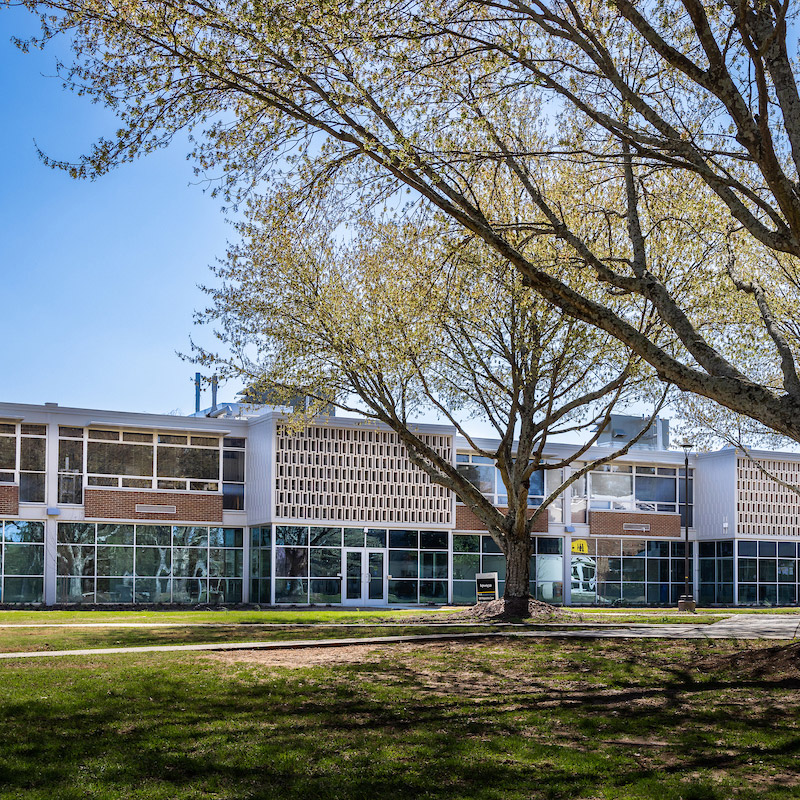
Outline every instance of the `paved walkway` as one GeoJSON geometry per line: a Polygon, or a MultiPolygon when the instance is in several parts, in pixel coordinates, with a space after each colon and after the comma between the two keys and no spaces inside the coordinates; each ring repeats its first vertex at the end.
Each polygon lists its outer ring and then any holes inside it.
{"type": "Polygon", "coordinates": [[[452,641],[495,638],[652,638],[675,639],[746,639],[791,640],[800,636],[800,615],[770,615],[742,614],[730,616],[712,625],[674,624],[647,625],[639,622],[611,627],[605,625],[523,631],[493,631],[459,634],[445,632],[436,634],[271,642],[252,642],[146,646],[7,653],[0,653],[0,659],[39,658],[135,653],[203,651],[260,650],[274,650],[362,645],[385,645],[408,642],[452,641]]]}

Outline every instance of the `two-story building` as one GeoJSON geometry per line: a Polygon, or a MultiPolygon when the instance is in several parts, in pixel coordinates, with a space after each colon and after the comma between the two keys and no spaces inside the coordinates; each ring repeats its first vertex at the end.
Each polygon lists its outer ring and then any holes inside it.
{"type": "MultiPolygon", "coordinates": [[[[223,404],[208,412],[185,417],[5,403],[0,404],[0,587],[2,603],[213,603],[401,605],[475,602],[475,573],[498,572],[502,583],[505,558],[471,511],[412,464],[395,433],[371,421],[324,415],[301,432],[288,432],[281,412],[223,404]]],[[[672,605],[684,589],[684,453],[666,449],[667,429],[661,420],[654,434],[624,456],[573,483],[536,521],[530,591],[543,600],[571,605],[672,605]]],[[[800,483],[800,454],[757,452],[755,463],[732,449],[691,456],[688,505],[694,591],[701,604],[796,604],[800,498],[790,487],[800,483]]],[[[417,432],[500,507],[507,502],[495,465],[469,448],[451,426],[420,424],[417,432]]],[[[548,481],[561,479],[550,472],[532,479],[528,505],[541,505],[548,481]]],[[[550,448],[553,460],[568,457],[575,447],[561,443],[550,448]]],[[[583,455],[587,460],[604,451],[602,445],[583,455]]]]}

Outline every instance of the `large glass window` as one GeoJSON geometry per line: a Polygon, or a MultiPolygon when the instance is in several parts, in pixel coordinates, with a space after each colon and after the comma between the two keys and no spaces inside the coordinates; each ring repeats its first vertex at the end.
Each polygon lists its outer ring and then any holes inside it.
{"type": "Polygon", "coordinates": [[[243,532],[241,528],[209,528],[205,526],[188,526],[75,523],[58,523],[57,542],[57,601],[68,603],[149,603],[242,602],[243,532]]]}
{"type": "MultiPolygon", "coordinates": [[[[739,540],[737,544],[737,563],[738,601],[740,605],[796,605],[798,598],[797,582],[800,577],[800,570],[798,544],[793,541],[755,540],[739,540]]],[[[730,561],[732,570],[732,549],[726,561],[730,561]]],[[[732,548],[732,542],[725,542],[727,546],[732,548]]]]}
{"type": "MultiPolygon", "coordinates": [[[[500,471],[496,468],[492,459],[474,454],[458,453],[456,457],[456,469],[482,493],[497,506],[508,506],[508,495],[500,471]]],[[[540,506],[548,494],[560,486],[562,470],[546,470],[540,469],[531,473],[528,497],[528,506],[532,508],[540,506]]],[[[551,522],[561,522],[562,516],[560,497],[549,508],[549,517],[551,522]]]]}
{"type": "MultiPolygon", "coordinates": [[[[220,491],[220,443],[218,437],[183,434],[156,434],[147,432],[89,429],[86,435],[86,482],[88,486],[216,492],[220,491]]],[[[59,459],[59,493],[63,502],[81,503],[78,469],[83,470],[82,458],[84,445],[82,429],[61,427],[60,432],[59,459]]]]}
{"type": "Polygon", "coordinates": [[[223,441],[222,461],[223,497],[223,508],[230,510],[245,510],[245,484],[246,440],[242,438],[226,437],[223,441]]]}
{"type": "MultiPolygon", "coordinates": [[[[684,542],[619,538],[587,538],[573,538],[571,546],[571,605],[673,605],[683,592],[684,542]]],[[[690,560],[694,544],[690,542],[690,560]]]]}
{"type": "Polygon", "coordinates": [[[2,547],[0,582],[0,603],[43,603],[44,578],[44,522],[0,520],[0,543],[2,547]]]}
{"type": "Polygon", "coordinates": [[[251,527],[250,534],[250,603],[271,603],[271,540],[272,530],[271,526],[251,527]]]}
{"type": "Polygon", "coordinates": [[[19,486],[19,502],[36,503],[45,503],[46,439],[47,425],[33,424],[0,423],[0,482],[11,483],[17,482],[19,486]]]}
{"type": "Polygon", "coordinates": [[[84,432],[82,428],[77,428],[61,426],[59,430],[58,477],[58,504],[82,504],[83,500],[84,446],[84,432]]]}
{"type": "MultiPolygon", "coordinates": [[[[476,592],[475,575],[479,572],[498,572],[498,592],[501,597],[505,588],[506,560],[500,549],[490,536],[453,534],[453,603],[476,603],[476,592]]],[[[532,537],[532,550],[530,566],[530,594],[549,603],[563,604],[563,539],[554,537],[532,537]]]]}
{"type": "MultiPolygon", "coordinates": [[[[629,510],[680,513],[682,526],[684,522],[684,471],[675,467],[639,466],[609,464],[589,474],[589,507],[598,510],[629,510]]],[[[694,470],[690,468],[689,483],[689,524],[693,525],[693,490],[694,470]]],[[[583,522],[583,506],[579,500],[573,508],[573,522],[583,522]]],[[[582,495],[582,486],[577,482],[573,486],[573,497],[582,495]]]]}

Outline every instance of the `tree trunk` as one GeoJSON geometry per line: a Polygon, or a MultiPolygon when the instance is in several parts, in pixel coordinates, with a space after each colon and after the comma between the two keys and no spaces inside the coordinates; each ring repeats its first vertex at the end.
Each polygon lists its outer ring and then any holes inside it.
{"type": "Polygon", "coordinates": [[[519,538],[511,536],[506,537],[506,578],[503,598],[505,603],[506,612],[512,616],[527,617],[529,609],[530,589],[529,590],[531,541],[529,535],[525,534],[519,538]]]}

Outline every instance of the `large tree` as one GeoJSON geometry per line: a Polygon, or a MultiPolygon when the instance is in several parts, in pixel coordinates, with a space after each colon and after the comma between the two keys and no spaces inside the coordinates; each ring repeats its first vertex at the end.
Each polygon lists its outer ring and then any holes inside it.
{"type": "Polygon", "coordinates": [[[176,131],[190,127],[199,133],[194,155],[201,170],[223,171],[221,188],[237,200],[278,172],[300,167],[310,194],[323,182],[336,181],[349,187],[353,212],[409,189],[419,209],[434,209],[518,269],[528,286],[572,316],[611,333],[653,366],[662,378],[800,441],[800,384],[796,364],[797,259],[800,254],[800,101],[792,58],[796,47],[794,3],[765,0],[671,0],[649,4],[584,0],[365,0],[277,2],[133,0],[122,5],[100,0],[26,0],[43,19],[43,41],[61,33],[71,36],[76,59],[64,69],[67,82],[117,110],[122,127],[75,164],[50,161],[79,175],[96,176],[113,166],[168,143],[176,131]],[[707,325],[709,314],[744,307],[758,318],[757,338],[780,380],[776,387],[748,371],[721,325],[707,325]],[[676,208],[671,222],[677,241],[696,251],[707,241],[708,259],[688,266],[681,252],[662,260],[649,205],[654,196],[675,197],[689,186],[694,209],[676,208]],[[492,179],[527,200],[529,208],[514,224],[499,223],[473,186],[492,179]],[[512,235],[522,231],[557,239],[551,262],[530,260],[512,235]],[[635,324],[640,301],[656,311],[661,324],[655,336],[635,324]],[[633,310],[608,301],[586,285],[631,297],[633,310]],[[583,265],[578,281],[561,269],[565,261],[583,265]],[[697,224],[710,213],[716,225],[697,224]]]}
{"type": "MultiPolygon", "coordinates": [[[[528,610],[531,534],[542,515],[546,522],[567,487],[589,471],[625,453],[639,437],[619,448],[607,447],[600,457],[589,453],[616,407],[653,398],[657,412],[665,394],[614,337],[573,319],[524,288],[518,273],[484,246],[453,243],[448,248],[438,227],[363,219],[341,236],[341,220],[325,212],[331,204],[317,198],[316,213],[291,211],[286,202],[278,215],[275,197],[266,208],[254,202],[240,227],[241,241],[216,270],[220,283],[208,291],[213,301],[201,319],[214,326],[223,346],[218,352],[199,351],[195,358],[224,374],[243,378],[256,399],[268,392],[273,404],[303,394],[315,402],[299,409],[287,425],[300,425],[330,403],[383,423],[395,431],[412,460],[431,480],[452,490],[471,508],[506,556],[505,612],[524,617],[528,610]],[[489,471],[489,485],[445,456],[428,444],[417,423],[427,413],[452,424],[489,471]],[[566,433],[584,440],[566,459],[552,453],[551,442],[566,433]],[[494,466],[502,482],[501,499],[495,506],[494,466]],[[475,436],[476,424],[485,438],[475,436]]],[[[539,243],[534,240],[526,246],[531,256],[539,243]]],[[[643,420],[642,434],[650,428],[650,421],[643,420]]]]}

